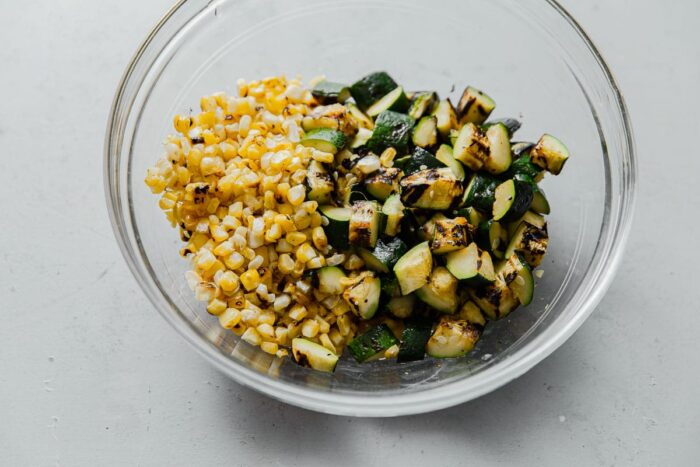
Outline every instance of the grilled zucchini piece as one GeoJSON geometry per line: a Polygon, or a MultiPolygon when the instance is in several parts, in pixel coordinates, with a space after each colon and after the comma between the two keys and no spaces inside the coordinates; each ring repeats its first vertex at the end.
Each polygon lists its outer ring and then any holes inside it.
{"type": "Polygon", "coordinates": [[[361,363],[366,361],[384,351],[390,347],[399,344],[399,342],[394,335],[391,330],[386,324],[382,323],[377,326],[370,329],[366,332],[354,338],[348,345],[348,351],[356,360],[361,363]]]}
{"type": "Polygon", "coordinates": [[[515,253],[520,253],[531,267],[537,267],[541,262],[546,252],[548,244],[548,236],[546,222],[542,227],[538,227],[524,220],[515,231],[512,236],[505,252],[505,257],[509,258],[515,253]]]}
{"type": "Polygon", "coordinates": [[[462,304],[459,311],[456,316],[458,319],[462,319],[474,325],[483,329],[486,325],[487,321],[480,309],[473,301],[468,300],[462,304]]]}
{"type": "Polygon", "coordinates": [[[435,107],[432,113],[437,119],[437,128],[442,138],[447,138],[451,130],[458,128],[458,120],[456,112],[450,100],[446,99],[440,101],[435,107]]]}
{"type": "Polygon", "coordinates": [[[422,301],[432,308],[442,313],[452,314],[456,311],[458,304],[458,299],[457,290],[458,280],[451,274],[447,268],[438,265],[431,273],[427,283],[423,286],[415,291],[416,296],[422,301]]]}
{"type": "Polygon", "coordinates": [[[402,294],[406,295],[420,288],[426,284],[432,270],[433,261],[428,242],[424,242],[415,246],[400,258],[393,268],[396,278],[398,279],[402,294]]]}
{"type": "Polygon", "coordinates": [[[489,155],[489,141],[480,129],[472,123],[466,123],[460,130],[454,144],[453,154],[454,158],[462,163],[473,171],[477,171],[482,168],[489,155]]]}
{"type": "Polygon", "coordinates": [[[373,250],[369,250],[362,248],[358,248],[358,253],[365,263],[368,268],[387,275],[399,259],[407,252],[408,248],[404,242],[398,238],[394,238],[389,241],[385,242],[380,239],[377,240],[377,244],[373,250]]]}
{"type": "Polygon", "coordinates": [[[376,119],[373,133],[367,144],[368,149],[377,154],[381,154],[386,148],[393,147],[401,155],[406,154],[408,150],[411,134],[415,121],[406,115],[392,111],[387,110],[380,113],[376,119]]]}
{"type": "Polygon", "coordinates": [[[333,104],[325,106],[319,106],[313,109],[309,115],[302,120],[302,127],[307,133],[317,129],[326,129],[338,131],[342,133],[348,138],[352,138],[358,131],[358,126],[356,121],[349,116],[348,108],[340,104],[333,104]]]}
{"type": "Polygon", "coordinates": [[[471,179],[465,190],[462,202],[462,206],[467,207],[474,207],[490,214],[495,200],[495,189],[501,182],[497,179],[487,174],[482,174],[476,173],[471,179]]]}
{"type": "Polygon", "coordinates": [[[497,266],[497,273],[501,275],[506,283],[520,303],[521,305],[525,306],[530,304],[533,298],[534,290],[534,280],[530,267],[523,257],[515,253],[501,263],[497,266]]]}
{"type": "Polygon", "coordinates": [[[470,284],[475,285],[493,282],[496,278],[492,259],[488,252],[479,249],[476,243],[472,242],[466,248],[448,253],[446,257],[446,267],[457,279],[465,281],[470,284]]]}
{"type": "Polygon", "coordinates": [[[497,257],[503,257],[504,251],[507,245],[507,230],[497,221],[493,219],[489,219],[479,224],[476,231],[476,242],[479,247],[491,253],[497,257]]]}
{"type": "Polygon", "coordinates": [[[350,90],[353,97],[360,109],[366,110],[373,104],[399,86],[389,74],[383,71],[379,71],[366,76],[362,78],[351,86],[350,90]]]}
{"type": "Polygon", "coordinates": [[[338,250],[344,250],[348,248],[349,244],[349,227],[352,211],[350,208],[344,208],[326,205],[318,207],[321,215],[328,219],[328,224],[324,228],[330,244],[338,250]]]}
{"type": "Polygon", "coordinates": [[[466,176],[465,171],[463,165],[454,158],[453,154],[453,150],[451,146],[444,144],[442,144],[438,149],[436,153],[435,158],[443,163],[452,170],[456,178],[461,181],[464,181],[466,176]]]}
{"type": "Polygon", "coordinates": [[[434,92],[417,92],[413,98],[407,113],[413,119],[417,120],[426,115],[438,100],[438,95],[434,92]]]}
{"type": "Polygon", "coordinates": [[[338,103],[343,103],[351,97],[350,90],[348,86],[344,84],[326,81],[321,81],[314,86],[311,92],[318,102],[324,105],[338,103]]]}
{"type": "Polygon", "coordinates": [[[400,319],[405,319],[412,315],[415,304],[415,294],[409,294],[404,296],[394,297],[389,300],[386,305],[387,312],[400,319]]]}
{"type": "Polygon", "coordinates": [[[404,205],[422,209],[437,210],[446,210],[453,204],[455,199],[461,197],[463,190],[462,185],[460,181],[456,179],[451,169],[447,168],[421,170],[400,180],[401,192],[401,200],[404,205]]]}
{"type": "Polygon", "coordinates": [[[492,210],[493,219],[507,221],[517,219],[529,210],[531,204],[533,199],[533,193],[532,184],[525,182],[511,179],[504,182],[496,187],[494,195],[495,199],[492,210]]]}
{"type": "Polygon", "coordinates": [[[382,207],[382,212],[385,216],[385,220],[386,218],[384,233],[389,236],[396,236],[399,232],[401,221],[404,216],[404,207],[400,200],[400,196],[398,193],[394,193],[387,198],[382,207]]]}
{"type": "Polygon", "coordinates": [[[307,147],[311,147],[324,152],[335,154],[345,146],[347,142],[347,138],[343,132],[328,128],[317,128],[308,132],[301,141],[301,144],[307,147]]]}
{"type": "Polygon", "coordinates": [[[560,140],[549,134],[544,134],[529,154],[534,164],[546,170],[554,175],[559,175],[570,154],[568,149],[560,140]]]}
{"type": "Polygon", "coordinates": [[[315,160],[313,160],[309,163],[306,181],[307,185],[307,197],[309,200],[316,201],[320,204],[329,204],[331,200],[331,196],[335,188],[333,178],[323,165],[323,164],[315,160]]]}
{"type": "Polygon", "coordinates": [[[485,93],[469,85],[463,92],[459,102],[457,110],[460,124],[471,123],[479,125],[483,124],[494,109],[496,105],[494,101],[485,93]]]}
{"type": "Polygon", "coordinates": [[[353,285],[348,286],[343,293],[343,297],[355,314],[364,320],[371,319],[375,314],[378,309],[381,291],[381,280],[371,272],[364,272],[353,285]]]}
{"type": "Polygon", "coordinates": [[[360,247],[371,248],[375,247],[382,225],[382,214],[379,205],[376,201],[355,201],[352,206],[352,212],[349,224],[349,242],[360,247]]]}
{"type": "Polygon", "coordinates": [[[373,197],[381,201],[385,200],[393,193],[399,191],[399,180],[402,175],[401,169],[392,167],[381,169],[381,170],[368,178],[364,182],[366,191],[373,197]]]}
{"type": "Polygon", "coordinates": [[[426,351],[429,356],[436,358],[451,358],[464,356],[473,349],[480,337],[481,331],[478,327],[464,320],[456,319],[449,317],[443,317],[432,334],[426,345],[426,351]]]}
{"type": "Polygon", "coordinates": [[[489,146],[489,151],[488,156],[484,162],[484,168],[489,172],[493,174],[500,174],[506,172],[509,168],[512,162],[512,156],[509,132],[504,123],[497,123],[488,127],[486,131],[486,136],[489,146]]]}
{"type": "Polygon", "coordinates": [[[501,319],[517,308],[519,304],[518,300],[506,283],[502,275],[497,274],[494,282],[480,287],[469,289],[469,293],[470,297],[477,305],[490,319],[494,320],[501,319]]]}
{"type": "Polygon", "coordinates": [[[403,88],[399,86],[388,93],[373,104],[367,109],[366,114],[370,117],[375,117],[385,110],[390,110],[398,112],[405,112],[411,104],[405,93],[403,88]]]}
{"type": "Polygon", "coordinates": [[[397,359],[398,362],[405,362],[409,361],[422,360],[425,354],[425,347],[432,333],[432,328],[433,324],[430,319],[419,317],[407,321],[401,336],[401,342],[397,359]]]}
{"type": "Polygon", "coordinates": [[[339,357],[329,350],[318,344],[303,338],[296,338],[292,340],[292,354],[296,363],[300,365],[312,368],[319,371],[330,372],[334,371],[338,361],[339,357]]]}
{"type": "Polygon", "coordinates": [[[412,155],[406,156],[395,161],[394,166],[401,168],[406,176],[422,170],[436,168],[443,168],[447,165],[438,159],[426,150],[420,147],[416,147],[414,150],[412,155]]]}
{"type": "Polygon", "coordinates": [[[434,224],[434,231],[431,245],[431,249],[434,254],[444,254],[467,247],[471,240],[469,221],[462,217],[458,217],[453,219],[436,220],[434,224]]]}
{"type": "Polygon", "coordinates": [[[418,147],[427,148],[435,146],[438,142],[437,119],[435,116],[423,116],[418,122],[413,129],[412,140],[413,144],[418,147]]]}

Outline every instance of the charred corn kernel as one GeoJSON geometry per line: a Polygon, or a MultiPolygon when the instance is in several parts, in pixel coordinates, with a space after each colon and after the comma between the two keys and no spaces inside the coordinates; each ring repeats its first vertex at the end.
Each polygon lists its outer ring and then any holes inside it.
{"type": "Polygon", "coordinates": [[[224,292],[235,292],[239,287],[239,279],[237,275],[233,272],[229,270],[229,271],[224,272],[219,280],[219,285],[224,292]]]}
{"type": "Polygon", "coordinates": [[[278,268],[283,274],[287,274],[291,273],[294,269],[295,263],[289,254],[283,253],[278,258],[278,268]]]}
{"type": "Polygon", "coordinates": [[[312,240],[315,247],[319,250],[324,251],[328,246],[328,242],[327,237],[323,228],[319,226],[320,227],[315,227],[312,231],[312,240]]]}
{"type": "Polygon", "coordinates": [[[344,342],[344,338],[340,333],[336,326],[332,328],[328,335],[331,341],[336,348],[341,348],[344,342]]]}
{"type": "Polygon", "coordinates": [[[237,252],[232,252],[224,261],[225,265],[230,269],[234,270],[238,269],[243,266],[245,262],[245,258],[241,254],[237,252]]]}
{"type": "Polygon", "coordinates": [[[300,304],[297,304],[292,307],[289,312],[288,315],[291,319],[295,321],[299,321],[306,317],[308,313],[306,307],[300,304]]]}
{"type": "Polygon", "coordinates": [[[298,246],[305,242],[307,240],[307,236],[303,233],[296,231],[287,234],[285,238],[288,243],[294,246],[298,246]]]}
{"type": "Polygon", "coordinates": [[[249,328],[242,334],[241,339],[254,346],[258,346],[262,343],[262,339],[258,332],[253,328],[249,328]]]}
{"type": "Polygon", "coordinates": [[[207,307],[207,311],[211,314],[217,316],[224,312],[227,308],[227,304],[219,299],[214,299],[209,302],[207,307]]]}
{"type": "Polygon", "coordinates": [[[227,329],[231,329],[236,326],[241,322],[241,312],[234,308],[227,308],[218,318],[221,326],[227,329]]]}
{"type": "Polygon", "coordinates": [[[319,330],[320,332],[325,334],[329,332],[330,330],[330,324],[320,316],[317,315],[315,318],[316,320],[319,324],[319,330]]]}
{"type": "Polygon", "coordinates": [[[325,258],[321,256],[317,256],[306,263],[306,267],[310,269],[317,269],[325,266],[326,264],[325,258]]]}
{"type": "Polygon", "coordinates": [[[265,339],[271,339],[275,338],[275,332],[273,326],[267,323],[262,323],[257,326],[256,329],[261,336],[265,339]]]}
{"type": "Polygon", "coordinates": [[[279,345],[285,345],[289,342],[287,341],[288,329],[285,327],[277,327],[275,330],[275,337],[279,345]]]}
{"type": "Polygon", "coordinates": [[[227,231],[222,227],[218,225],[214,226],[210,227],[211,234],[215,241],[219,242],[223,242],[224,240],[228,239],[229,236],[227,231]]]}
{"type": "Polygon", "coordinates": [[[266,241],[271,243],[277,240],[281,237],[282,233],[282,229],[279,224],[272,224],[269,229],[265,234],[265,239],[266,241]]]}
{"type": "Polygon", "coordinates": [[[303,263],[306,263],[312,259],[317,256],[317,254],[313,247],[308,243],[304,243],[298,247],[295,253],[296,259],[303,263]]]}
{"type": "Polygon", "coordinates": [[[278,344],[273,342],[265,341],[260,344],[260,346],[261,350],[267,353],[275,356],[279,348],[278,344]]]}
{"type": "Polygon", "coordinates": [[[304,337],[311,338],[315,337],[319,331],[319,325],[317,321],[308,319],[302,323],[302,328],[301,332],[304,337]]]}
{"type": "Polygon", "coordinates": [[[189,130],[192,123],[191,119],[188,115],[187,117],[180,115],[176,115],[173,121],[174,127],[176,131],[185,135],[186,135],[189,130]]]}
{"type": "Polygon", "coordinates": [[[196,261],[196,265],[199,269],[206,270],[213,266],[216,261],[216,257],[212,253],[212,252],[207,249],[203,249],[199,251],[198,256],[196,261]]]}
{"type": "Polygon", "coordinates": [[[249,269],[240,276],[239,280],[246,290],[250,291],[255,289],[259,285],[260,281],[260,276],[257,270],[253,269],[249,269]]]}
{"type": "Polygon", "coordinates": [[[301,334],[301,323],[297,323],[296,322],[288,324],[288,328],[287,339],[290,341],[297,337],[301,334]]]}
{"type": "Polygon", "coordinates": [[[275,311],[281,311],[285,309],[290,305],[291,301],[291,299],[289,295],[285,294],[280,294],[276,296],[276,297],[273,304],[273,307],[275,311]]]}

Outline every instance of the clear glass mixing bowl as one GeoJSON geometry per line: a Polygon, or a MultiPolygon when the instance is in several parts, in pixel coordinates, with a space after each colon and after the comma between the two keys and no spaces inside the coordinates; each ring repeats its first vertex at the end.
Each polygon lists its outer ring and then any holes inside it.
{"type": "Polygon", "coordinates": [[[622,255],[629,230],[635,192],[636,169],[630,125],[622,97],[601,56],[575,21],[556,2],[545,0],[445,0],[438,2],[415,0],[330,1],[318,0],[192,0],[179,2],[150,33],[128,67],[116,95],[106,136],[105,181],[109,210],[117,240],[130,269],[160,314],[210,362],[240,383],[288,403],[323,412],[360,416],[389,416],[433,411],[478,397],[521,375],[563,343],[593,310],[608,287],[622,255]],[[171,229],[143,181],[146,170],[162,153],[161,142],[171,130],[172,115],[197,107],[200,96],[220,90],[234,92],[237,78],[254,79],[274,74],[299,75],[307,79],[322,73],[337,81],[351,82],[366,73],[384,68],[409,89],[437,89],[442,96],[456,96],[467,83],[484,89],[498,101],[495,117],[516,116],[525,123],[516,138],[533,141],[545,131],[560,136],[573,154],[561,176],[548,176],[543,183],[553,208],[549,217],[550,245],[532,304],[489,326],[474,352],[462,359],[427,360],[401,365],[388,361],[362,365],[344,359],[334,374],[322,374],[270,356],[225,332],[193,297],[182,276],[188,265],[178,254],[179,240],[176,230],[171,229]]]}

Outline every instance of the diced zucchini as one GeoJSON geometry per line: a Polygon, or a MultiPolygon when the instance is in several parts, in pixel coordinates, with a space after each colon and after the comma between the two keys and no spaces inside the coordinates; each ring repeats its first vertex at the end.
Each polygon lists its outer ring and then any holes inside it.
{"type": "Polygon", "coordinates": [[[457,211],[457,215],[466,218],[470,225],[470,228],[475,232],[477,228],[484,220],[484,216],[476,208],[469,206],[471,207],[462,208],[457,211]]]}
{"type": "Polygon", "coordinates": [[[393,90],[399,86],[385,71],[376,72],[364,77],[353,84],[350,88],[351,93],[359,108],[365,110],[393,90]]]}
{"type": "Polygon", "coordinates": [[[314,108],[309,115],[305,116],[302,121],[302,127],[307,134],[313,130],[320,129],[336,130],[341,132],[350,139],[357,131],[358,127],[356,121],[349,116],[348,109],[344,105],[338,104],[332,104],[325,106],[319,106],[314,108]]]}
{"type": "Polygon", "coordinates": [[[375,247],[372,251],[362,248],[358,248],[358,253],[365,263],[368,268],[381,273],[388,274],[399,259],[406,253],[408,249],[405,243],[400,238],[394,238],[386,243],[379,238],[375,247]]]}
{"type": "Polygon", "coordinates": [[[375,247],[382,225],[382,214],[379,205],[376,201],[355,201],[352,206],[352,212],[349,225],[349,242],[360,247],[371,248],[375,247]]]}
{"type": "Polygon", "coordinates": [[[433,261],[428,242],[424,242],[415,246],[400,258],[393,268],[395,275],[398,280],[403,295],[407,295],[412,292],[420,288],[427,283],[432,269],[433,261]]]}
{"type": "Polygon", "coordinates": [[[477,174],[473,175],[472,179],[466,188],[463,197],[462,206],[468,207],[471,206],[486,212],[491,212],[495,198],[495,189],[500,184],[499,180],[486,174],[477,174]]]}
{"type": "Polygon", "coordinates": [[[418,121],[413,130],[412,139],[413,145],[424,148],[432,147],[436,145],[438,140],[437,123],[437,118],[434,116],[424,116],[418,121]]]}
{"type": "Polygon", "coordinates": [[[498,265],[497,269],[497,273],[501,275],[506,283],[522,306],[530,305],[534,292],[534,281],[530,266],[527,263],[519,254],[515,253],[498,265]]]}
{"type": "Polygon", "coordinates": [[[372,318],[378,309],[381,291],[381,280],[370,272],[365,272],[354,284],[347,287],[343,293],[343,297],[350,306],[351,310],[362,319],[366,320],[372,318]]]}
{"type": "Polygon", "coordinates": [[[382,212],[385,216],[386,221],[385,226],[384,233],[389,236],[396,236],[400,230],[401,221],[404,216],[404,207],[401,201],[399,193],[395,193],[387,198],[382,208],[382,212]]]}
{"type": "Polygon", "coordinates": [[[296,338],[292,340],[292,354],[296,363],[302,366],[306,366],[319,371],[332,372],[335,370],[339,357],[329,350],[318,344],[303,338],[296,338]]]}
{"type": "Polygon", "coordinates": [[[466,281],[471,284],[489,283],[495,281],[495,273],[492,260],[488,252],[480,250],[476,243],[472,243],[467,247],[447,254],[446,259],[446,266],[453,276],[460,280],[466,281]]]}
{"type": "Polygon", "coordinates": [[[510,289],[501,275],[496,275],[496,280],[492,283],[477,288],[469,289],[469,294],[472,299],[479,307],[490,319],[495,320],[505,317],[519,305],[518,300],[510,289]]]}
{"type": "Polygon", "coordinates": [[[404,214],[400,224],[400,230],[397,235],[408,245],[413,245],[430,239],[433,237],[427,238],[422,235],[420,221],[415,214],[415,210],[411,208],[404,208],[403,214],[404,214]]]}
{"type": "Polygon", "coordinates": [[[493,254],[498,252],[502,255],[507,245],[507,232],[500,222],[493,219],[488,219],[479,224],[476,234],[476,242],[479,247],[493,254]]]}
{"type": "Polygon", "coordinates": [[[543,216],[533,211],[528,211],[521,217],[515,221],[508,224],[507,229],[509,239],[513,236],[515,232],[522,222],[527,222],[534,226],[539,228],[543,228],[546,222],[543,216]]]}
{"type": "Polygon", "coordinates": [[[328,225],[324,229],[330,244],[340,250],[344,250],[348,248],[349,244],[349,226],[352,213],[352,209],[332,206],[320,206],[319,211],[324,217],[328,219],[328,225]]]}
{"type": "Polygon", "coordinates": [[[450,130],[458,128],[458,122],[457,115],[453,106],[449,99],[439,101],[432,113],[437,119],[437,128],[440,134],[443,138],[447,138],[449,136],[450,130]]]}
{"type": "Polygon", "coordinates": [[[469,85],[463,92],[458,105],[459,122],[462,124],[471,123],[478,125],[484,123],[496,106],[495,102],[487,94],[469,85]]]}
{"type": "Polygon", "coordinates": [[[525,155],[529,156],[531,150],[535,144],[530,142],[513,142],[511,147],[513,155],[517,158],[521,157],[521,156],[525,155]]]}
{"type": "Polygon", "coordinates": [[[373,120],[366,115],[356,104],[351,102],[345,104],[348,110],[349,116],[356,121],[358,127],[370,130],[373,130],[374,126],[373,120]]]}
{"type": "Polygon", "coordinates": [[[533,197],[533,190],[529,183],[511,179],[504,182],[496,187],[495,192],[495,199],[492,210],[493,219],[507,221],[517,219],[529,210],[533,197]]]}
{"type": "Polygon", "coordinates": [[[372,131],[365,128],[360,128],[350,144],[348,147],[354,151],[360,150],[358,149],[365,147],[372,135],[372,131]]]}
{"type": "Polygon", "coordinates": [[[546,252],[548,244],[548,236],[546,224],[542,227],[538,227],[525,221],[519,225],[511,238],[505,253],[505,257],[510,257],[515,253],[520,253],[531,267],[537,267],[541,262],[546,252]]]}
{"type": "Polygon", "coordinates": [[[511,148],[509,134],[506,126],[500,122],[490,126],[486,132],[486,136],[489,144],[489,151],[488,156],[484,162],[484,168],[489,172],[493,174],[499,174],[507,171],[511,164],[512,160],[511,148]]]}
{"type": "Polygon", "coordinates": [[[411,294],[392,298],[386,303],[386,309],[394,316],[398,318],[403,319],[408,318],[413,312],[415,305],[415,294],[411,294]]]}
{"type": "Polygon", "coordinates": [[[367,192],[373,197],[382,201],[386,200],[391,194],[399,191],[399,180],[402,174],[401,170],[397,168],[391,167],[382,169],[365,180],[364,184],[367,192]]]}
{"type": "Polygon", "coordinates": [[[347,142],[347,138],[343,132],[326,128],[318,128],[308,132],[301,141],[301,144],[307,147],[311,147],[327,153],[335,154],[345,146],[347,142]]]}
{"type": "Polygon", "coordinates": [[[483,131],[487,131],[491,126],[501,124],[505,126],[508,132],[509,140],[521,127],[521,123],[519,120],[512,118],[503,118],[491,120],[481,125],[483,131]]]}
{"type": "Polygon", "coordinates": [[[414,125],[414,120],[404,114],[388,110],[379,114],[375,122],[373,134],[367,143],[367,147],[374,153],[379,154],[389,147],[393,147],[400,154],[404,154],[407,152],[411,135],[411,131],[414,125]]]}
{"type": "Polygon", "coordinates": [[[341,295],[345,288],[341,283],[341,279],[345,278],[346,274],[339,267],[333,266],[328,266],[318,269],[317,273],[318,283],[318,288],[321,293],[333,295],[341,295]]]}
{"type": "Polygon", "coordinates": [[[349,352],[355,360],[361,363],[368,360],[381,352],[383,352],[391,346],[399,344],[399,340],[394,335],[390,329],[386,324],[382,323],[377,326],[354,338],[348,345],[349,352]]]}
{"type": "Polygon", "coordinates": [[[429,356],[436,358],[451,358],[464,356],[473,349],[480,337],[480,329],[464,320],[456,319],[449,317],[443,317],[436,327],[426,345],[426,351],[429,356]]]}
{"type": "Polygon", "coordinates": [[[313,159],[308,165],[306,181],[308,189],[307,196],[308,200],[316,201],[320,204],[327,204],[331,202],[331,196],[335,188],[333,178],[323,165],[323,164],[313,159]]]}
{"type": "Polygon", "coordinates": [[[432,241],[434,237],[435,233],[435,224],[439,221],[448,219],[442,212],[436,213],[428,220],[421,225],[420,226],[417,233],[420,238],[424,240],[432,241]]]}
{"type": "Polygon", "coordinates": [[[408,115],[415,120],[417,120],[426,115],[433,106],[438,100],[438,95],[434,92],[420,92],[415,94],[408,110],[408,115]]]}
{"type": "Polygon", "coordinates": [[[400,86],[391,91],[367,108],[366,113],[369,117],[375,117],[385,110],[390,110],[398,112],[404,112],[408,109],[410,102],[406,96],[403,88],[400,86]]]}
{"type": "Polygon", "coordinates": [[[415,291],[416,296],[422,301],[435,310],[444,313],[452,314],[456,311],[458,303],[457,289],[458,281],[445,267],[439,266],[432,271],[426,284],[415,291]]]}
{"type": "Polygon", "coordinates": [[[422,360],[425,354],[425,347],[432,333],[432,324],[431,320],[422,317],[409,320],[406,323],[401,337],[401,342],[397,359],[398,363],[411,361],[422,360]]]}
{"type": "Polygon", "coordinates": [[[335,103],[342,103],[351,97],[348,85],[326,81],[322,81],[317,83],[312,90],[312,95],[323,105],[335,103]]]}
{"type": "Polygon", "coordinates": [[[533,198],[531,205],[531,209],[536,212],[542,214],[550,214],[550,206],[548,201],[543,190],[539,187],[534,191],[533,198]]]}
{"type": "Polygon", "coordinates": [[[454,158],[453,154],[453,150],[451,146],[444,144],[442,144],[438,149],[435,156],[436,159],[443,163],[452,170],[456,178],[461,181],[464,181],[466,176],[465,171],[463,165],[454,158]]]}
{"type": "Polygon", "coordinates": [[[425,209],[434,210],[445,210],[450,208],[454,202],[454,200],[462,195],[463,189],[461,182],[455,177],[451,169],[447,168],[441,168],[437,169],[432,169],[422,170],[405,177],[400,181],[401,193],[401,199],[404,205],[425,209]]]}
{"type": "Polygon", "coordinates": [[[558,175],[569,157],[569,150],[560,140],[549,134],[544,134],[532,150],[530,154],[533,163],[538,166],[546,170],[554,175],[558,175]]]}
{"type": "Polygon", "coordinates": [[[431,245],[431,249],[434,254],[444,254],[467,247],[471,239],[469,222],[463,217],[459,217],[452,219],[436,220],[434,226],[434,232],[431,245]]]}
{"type": "Polygon", "coordinates": [[[406,176],[425,169],[442,168],[447,166],[432,154],[421,147],[416,147],[414,150],[412,155],[396,160],[394,165],[401,168],[406,176]]]}
{"type": "Polygon", "coordinates": [[[382,293],[383,297],[388,299],[402,296],[399,285],[398,280],[394,277],[386,276],[382,281],[382,293]]]}
{"type": "MultiPolygon", "coordinates": [[[[529,154],[522,154],[515,159],[506,173],[505,176],[511,178],[516,178],[526,176],[534,180],[539,176],[542,171],[539,167],[533,164],[529,154]]],[[[517,144],[523,144],[522,142],[517,144]]]]}
{"type": "Polygon", "coordinates": [[[453,154],[454,158],[462,163],[473,171],[477,171],[482,168],[489,154],[489,141],[477,126],[472,123],[466,123],[460,130],[454,144],[453,154]]]}
{"type": "Polygon", "coordinates": [[[486,326],[487,322],[481,310],[473,301],[469,300],[463,303],[456,317],[459,319],[465,320],[469,323],[482,328],[486,326]]]}

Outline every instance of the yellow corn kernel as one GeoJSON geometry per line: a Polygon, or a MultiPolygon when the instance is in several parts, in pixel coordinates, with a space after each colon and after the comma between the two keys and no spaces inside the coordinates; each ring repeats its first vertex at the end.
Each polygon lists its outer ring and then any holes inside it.
{"type": "Polygon", "coordinates": [[[224,261],[225,265],[230,269],[233,270],[239,269],[245,262],[245,258],[241,254],[237,252],[232,252],[224,261]]]}
{"type": "Polygon", "coordinates": [[[306,262],[306,266],[310,269],[317,269],[325,266],[326,264],[325,258],[322,256],[318,256],[306,262]]]}
{"type": "Polygon", "coordinates": [[[235,292],[239,287],[239,279],[237,275],[233,272],[229,270],[223,273],[219,280],[219,285],[223,291],[228,293],[235,292]]]}
{"type": "Polygon", "coordinates": [[[221,300],[217,299],[212,299],[209,303],[207,307],[207,311],[211,314],[217,316],[223,313],[227,308],[227,304],[221,300]]]}
{"type": "Polygon", "coordinates": [[[315,247],[319,250],[324,251],[328,246],[328,242],[327,237],[323,228],[319,226],[312,229],[312,240],[315,247]]]}
{"type": "Polygon", "coordinates": [[[207,156],[202,158],[200,162],[200,170],[202,175],[206,176],[218,173],[223,173],[225,169],[225,164],[222,158],[218,157],[211,157],[207,156]]]}
{"type": "Polygon", "coordinates": [[[227,231],[222,227],[218,225],[214,226],[210,226],[210,231],[212,236],[216,242],[222,242],[226,240],[229,236],[227,231]]]}
{"type": "Polygon", "coordinates": [[[256,328],[256,329],[261,336],[265,339],[273,339],[275,336],[275,332],[273,326],[267,323],[260,323],[256,328]]]}
{"type": "Polygon", "coordinates": [[[283,348],[279,348],[281,349],[278,349],[275,355],[279,358],[283,358],[288,356],[288,350],[283,348]]]}
{"type": "Polygon", "coordinates": [[[239,279],[241,283],[247,291],[255,290],[260,283],[260,275],[256,269],[250,269],[245,272],[241,275],[239,279]]]}
{"type": "Polygon", "coordinates": [[[320,316],[316,315],[315,319],[319,324],[319,330],[320,332],[325,334],[329,332],[330,330],[330,324],[320,316]]]}
{"type": "Polygon", "coordinates": [[[291,187],[288,182],[284,182],[277,185],[276,189],[279,196],[286,198],[289,191],[291,187]]]}
{"type": "Polygon", "coordinates": [[[241,320],[241,315],[240,311],[234,308],[227,308],[223,313],[219,315],[219,321],[222,327],[227,329],[231,329],[235,326],[239,324],[241,320]]]}
{"type": "Polygon", "coordinates": [[[319,331],[319,323],[314,320],[308,319],[303,322],[301,332],[304,337],[311,338],[315,337],[319,331]]]}
{"type": "Polygon", "coordinates": [[[397,357],[399,351],[399,347],[398,345],[394,345],[390,347],[384,352],[384,357],[389,359],[397,357]]]}
{"type": "Polygon", "coordinates": [[[298,261],[303,262],[301,263],[306,263],[317,256],[317,254],[313,247],[307,242],[302,244],[296,251],[295,255],[298,261]]]}
{"type": "Polygon", "coordinates": [[[348,336],[351,330],[350,317],[346,314],[342,314],[344,315],[339,316],[336,322],[339,331],[342,336],[348,336]]]}
{"type": "Polygon", "coordinates": [[[210,128],[216,124],[216,117],[215,112],[210,111],[206,112],[203,112],[194,117],[195,126],[199,126],[205,128],[210,128]]]}
{"type": "Polygon", "coordinates": [[[342,336],[337,328],[332,328],[328,335],[330,339],[336,348],[342,347],[342,346],[344,342],[344,337],[342,336]]]}
{"type": "MultiPolygon", "coordinates": [[[[214,145],[219,143],[219,137],[215,134],[208,130],[202,133],[202,138],[204,139],[204,143],[207,147],[208,146],[214,145]]],[[[216,152],[220,152],[220,149],[219,151],[216,152]]]]}
{"type": "Polygon", "coordinates": [[[202,249],[198,254],[196,262],[196,266],[200,269],[207,270],[214,265],[217,260],[215,256],[207,249],[202,249]]]}
{"type": "Polygon", "coordinates": [[[303,233],[295,231],[287,234],[285,238],[288,243],[294,246],[298,246],[305,242],[307,240],[307,236],[303,233]]]}
{"type": "Polygon", "coordinates": [[[273,342],[265,341],[260,344],[260,348],[265,352],[271,355],[275,355],[277,352],[279,348],[278,344],[273,342]]]}
{"type": "Polygon", "coordinates": [[[252,345],[257,346],[261,345],[262,339],[258,332],[253,328],[249,328],[242,334],[241,339],[247,342],[252,345]]]}
{"type": "Polygon", "coordinates": [[[328,334],[324,333],[322,334],[321,334],[319,338],[321,345],[327,349],[335,354],[337,351],[335,346],[329,337],[328,334]]]}
{"type": "Polygon", "coordinates": [[[300,304],[295,304],[290,310],[288,314],[289,318],[295,321],[299,321],[306,317],[308,313],[308,311],[306,307],[300,304]]]}
{"type": "Polygon", "coordinates": [[[173,124],[176,131],[184,135],[186,135],[189,130],[191,126],[192,122],[191,118],[188,115],[187,117],[180,115],[176,115],[173,120],[173,124]]]}
{"type": "Polygon", "coordinates": [[[270,243],[274,242],[280,238],[282,233],[282,230],[279,224],[272,224],[268,230],[265,234],[265,240],[270,243]]]}
{"type": "Polygon", "coordinates": [[[233,246],[230,241],[224,241],[214,248],[213,253],[218,257],[222,258],[228,256],[234,252],[233,246]]]}
{"type": "Polygon", "coordinates": [[[304,185],[298,184],[288,190],[287,195],[287,199],[292,206],[297,206],[301,205],[304,201],[306,194],[306,189],[304,185]]]}
{"type": "Polygon", "coordinates": [[[312,153],[312,158],[317,161],[323,163],[329,163],[329,164],[334,162],[334,155],[331,153],[326,152],[317,150],[313,150],[312,153]]]}
{"type": "Polygon", "coordinates": [[[278,326],[275,330],[275,336],[278,344],[282,345],[286,345],[288,341],[287,342],[288,329],[285,327],[278,326]]]}
{"type": "Polygon", "coordinates": [[[284,254],[279,255],[278,260],[278,270],[284,274],[290,274],[294,269],[295,263],[289,254],[284,253],[284,254]]]}

